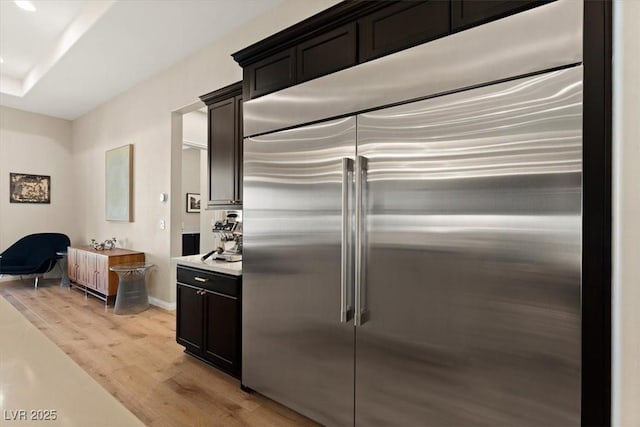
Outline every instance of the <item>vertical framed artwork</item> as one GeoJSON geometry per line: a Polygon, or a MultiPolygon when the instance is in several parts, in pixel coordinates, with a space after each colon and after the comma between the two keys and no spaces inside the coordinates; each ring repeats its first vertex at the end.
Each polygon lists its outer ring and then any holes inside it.
{"type": "Polygon", "coordinates": [[[186,212],[189,213],[198,213],[202,210],[200,209],[201,203],[201,198],[200,194],[196,193],[186,193],[186,212]]]}
{"type": "Polygon", "coordinates": [[[50,204],[51,180],[50,176],[19,173],[10,173],[10,203],[23,203],[50,204]]]}
{"type": "Polygon", "coordinates": [[[121,147],[106,151],[106,164],[105,169],[106,173],[105,184],[106,182],[105,195],[106,217],[106,221],[119,221],[132,222],[132,208],[133,196],[132,187],[133,165],[133,145],[129,144],[121,147]]]}

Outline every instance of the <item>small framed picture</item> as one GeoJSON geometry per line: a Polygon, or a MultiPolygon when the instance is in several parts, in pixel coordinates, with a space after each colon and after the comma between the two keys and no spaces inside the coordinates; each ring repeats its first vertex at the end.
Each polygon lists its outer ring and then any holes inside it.
{"type": "Polygon", "coordinates": [[[194,193],[186,193],[186,212],[189,213],[198,213],[200,212],[201,200],[200,194],[194,193]]]}
{"type": "Polygon", "coordinates": [[[47,204],[51,203],[50,198],[51,176],[17,173],[10,173],[10,203],[24,203],[47,204]]]}

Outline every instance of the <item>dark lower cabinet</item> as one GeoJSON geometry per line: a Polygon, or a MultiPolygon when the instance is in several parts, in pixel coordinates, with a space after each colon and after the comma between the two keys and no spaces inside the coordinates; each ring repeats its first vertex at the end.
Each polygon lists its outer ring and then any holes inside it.
{"type": "Polygon", "coordinates": [[[205,328],[204,353],[206,359],[211,360],[217,365],[223,366],[227,371],[236,373],[236,368],[239,368],[239,332],[237,319],[240,315],[238,301],[236,297],[204,291],[204,310],[207,321],[207,327],[205,328]]]}
{"type": "Polygon", "coordinates": [[[204,334],[203,335],[204,325],[204,300],[200,294],[200,289],[189,286],[178,284],[177,289],[177,326],[176,331],[178,343],[186,347],[190,352],[201,353],[203,348],[204,334]]]}
{"type": "Polygon", "coordinates": [[[226,372],[237,378],[241,376],[241,278],[214,273],[208,271],[179,266],[177,273],[178,278],[177,289],[177,311],[176,338],[177,342],[185,347],[185,352],[194,356],[226,372]]]}

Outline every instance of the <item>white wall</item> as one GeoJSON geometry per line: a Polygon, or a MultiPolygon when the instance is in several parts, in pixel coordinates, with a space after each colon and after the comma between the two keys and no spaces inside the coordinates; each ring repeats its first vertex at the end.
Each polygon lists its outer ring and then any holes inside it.
{"type": "MultiPolygon", "coordinates": [[[[217,247],[218,243],[214,238],[214,235],[212,231],[212,222],[216,220],[215,211],[211,210],[202,210],[200,218],[200,228],[201,232],[200,237],[200,253],[207,253],[217,247]]],[[[208,198],[209,182],[208,172],[201,175],[201,193],[203,197],[208,198]]],[[[201,153],[200,164],[203,171],[208,171],[208,152],[204,150],[201,153]]]]}
{"type": "MultiPolygon", "coordinates": [[[[173,184],[171,177],[181,175],[181,163],[175,159],[180,156],[182,131],[174,112],[197,101],[199,96],[241,79],[241,68],[230,58],[231,54],[338,2],[337,0],[319,0],[309,1],[287,0],[273,10],[238,28],[214,44],[127,91],[73,122],[72,127],[74,178],[77,183],[77,196],[83,203],[78,215],[83,219],[79,232],[80,239],[94,238],[102,240],[115,235],[128,248],[145,251],[148,261],[158,266],[150,276],[150,296],[170,304],[175,301],[175,284],[171,281],[170,256],[179,255],[182,199],[180,186],[173,184]],[[134,223],[105,222],[104,217],[104,151],[129,143],[134,145],[134,223]],[[158,202],[160,192],[170,193],[169,203],[158,202]],[[170,226],[162,231],[158,225],[161,218],[169,221],[170,226]]],[[[126,72],[126,64],[121,71],[126,72]]]]}
{"type": "Polygon", "coordinates": [[[614,3],[614,71],[613,182],[613,317],[613,426],[640,427],[640,182],[638,175],[640,168],[640,32],[637,25],[640,20],[640,1],[619,0],[614,3]]]}
{"type": "Polygon", "coordinates": [[[77,207],[83,203],[74,190],[71,145],[71,125],[69,121],[0,106],[0,252],[20,238],[28,234],[40,232],[60,232],[68,235],[73,243],[78,243],[79,234],[77,224],[82,220],[77,207]],[[9,176],[11,172],[27,173],[51,176],[51,204],[21,204],[9,203],[9,176]]]}
{"type": "Polygon", "coordinates": [[[183,199],[182,220],[182,231],[191,232],[200,232],[200,213],[187,213],[185,196],[187,192],[200,194],[203,200],[202,209],[206,208],[207,193],[201,191],[201,176],[208,177],[208,166],[201,167],[201,152],[207,153],[208,115],[199,109],[183,115],[183,125],[182,129],[183,137],[183,143],[199,145],[205,148],[183,148],[182,153],[182,195],[183,199]]]}
{"type": "Polygon", "coordinates": [[[183,141],[196,143],[201,145],[206,148],[207,146],[208,118],[208,114],[199,109],[183,115],[183,141]]]}
{"type": "MultiPolygon", "coordinates": [[[[181,230],[185,232],[200,232],[200,213],[187,212],[186,207],[186,193],[192,193],[201,194],[200,183],[201,177],[200,158],[202,149],[189,148],[182,151],[182,192],[180,195],[183,201],[182,218],[182,225],[181,230]]],[[[206,198],[205,203],[202,207],[206,207],[206,198]]],[[[203,171],[206,173],[206,169],[203,171]]]]}

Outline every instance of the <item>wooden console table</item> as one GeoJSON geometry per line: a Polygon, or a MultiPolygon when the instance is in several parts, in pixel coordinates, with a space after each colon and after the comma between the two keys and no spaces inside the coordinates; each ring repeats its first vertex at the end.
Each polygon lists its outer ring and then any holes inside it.
{"type": "Polygon", "coordinates": [[[145,254],[141,252],[118,248],[98,251],[89,246],[69,246],[68,251],[68,274],[72,287],[78,288],[91,295],[105,301],[105,306],[113,303],[117,294],[118,284],[118,275],[109,269],[115,265],[145,262],[145,254]]]}

